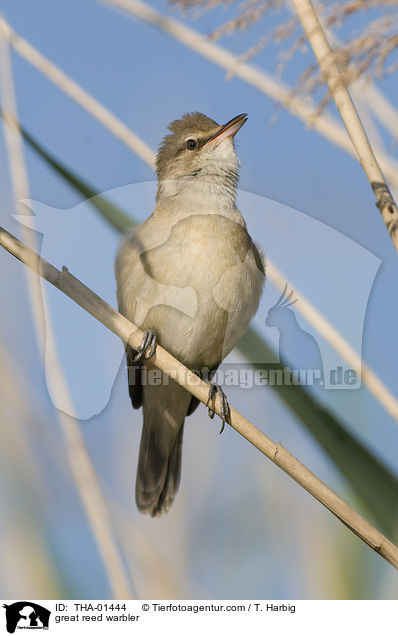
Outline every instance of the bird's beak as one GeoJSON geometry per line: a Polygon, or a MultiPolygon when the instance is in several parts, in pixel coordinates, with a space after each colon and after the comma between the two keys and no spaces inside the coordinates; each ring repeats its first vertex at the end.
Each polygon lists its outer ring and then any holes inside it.
{"type": "Polygon", "coordinates": [[[229,137],[234,137],[235,135],[247,120],[247,114],[243,113],[235,117],[222,126],[220,126],[216,133],[212,135],[205,145],[209,143],[215,146],[217,146],[224,140],[229,137]]]}

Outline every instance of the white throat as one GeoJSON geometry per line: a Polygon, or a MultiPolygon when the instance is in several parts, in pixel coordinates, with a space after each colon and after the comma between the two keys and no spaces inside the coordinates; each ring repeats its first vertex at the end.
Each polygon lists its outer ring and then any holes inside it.
{"type": "Polygon", "coordinates": [[[237,183],[238,179],[239,163],[231,139],[227,138],[215,148],[209,150],[203,155],[191,174],[186,176],[173,175],[171,170],[170,178],[159,181],[158,194],[158,201],[173,198],[176,205],[185,207],[187,212],[192,211],[227,212],[236,210],[237,183]]]}

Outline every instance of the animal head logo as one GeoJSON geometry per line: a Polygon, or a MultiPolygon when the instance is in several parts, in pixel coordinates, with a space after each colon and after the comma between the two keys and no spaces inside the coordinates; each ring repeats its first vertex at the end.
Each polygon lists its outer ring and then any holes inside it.
{"type": "Polygon", "coordinates": [[[30,601],[20,601],[9,605],[5,604],[3,606],[6,611],[6,626],[8,633],[13,634],[17,628],[22,629],[48,629],[50,616],[51,612],[47,609],[37,604],[30,601]]]}

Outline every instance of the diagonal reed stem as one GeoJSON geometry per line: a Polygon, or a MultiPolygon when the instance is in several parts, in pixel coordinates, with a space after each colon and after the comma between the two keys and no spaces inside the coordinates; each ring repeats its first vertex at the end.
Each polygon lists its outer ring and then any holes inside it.
{"type": "MultiPolygon", "coordinates": [[[[104,565],[112,592],[115,598],[132,598],[132,590],[121,559],[117,545],[113,537],[110,516],[93,466],[85,447],[83,437],[76,419],[67,415],[61,411],[56,411],[60,423],[71,473],[104,565]]],[[[0,16],[0,86],[2,99],[4,127],[9,159],[9,163],[14,194],[17,205],[29,196],[28,177],[24,159],[22,138],[18,120],[13,76],[7,31],[7,24],[0,16]]],[[[67,384],[59,360],[53,331],[47,315],[46,345],[51,364],[51,377],[70,405],[69,412],[74,412],[67,384]]],[[[45,299],[41,292],[40,281],[31,270],[27,268],[28,278],[28,286],[35,326],[39,342],[44,352],[44,332],[42,306],[45,299]]],[[[23,227],[24,238],[30,246],[35,247],[35,237],[23,227]]]]}
{"type": "MultiPolygon", "coordinates": [[[[370,523],[334,492],[280,444],[276,444],[235,409],[231,407],[231,426],[329,510],[366,544],[391,564],[398,569],[398,548],[370,523]]],[[[60,271],[4,229],[0,228],[0,245],[22,262],[63,292],[133,348],[137,348],[142,340],[143,332],[76,278],[64,267],[60,271]]],[[[208,397],[208,385],[165,350],[158,346],[151,362],[174,379],[202,402],[206,405],[208,397]]],[[[215,410],[220,416],[220,403],[217,396],[215,410]]]]}
{"type": "Polygon", "coordinates": [[[330,45],[311,0],[293,0],[294,6],[308,40],[312,48],[329,89],[339,111],[360,163],[376,196],[376,204],[380,211],[388,231],[396,249],[398,252],[398,210],[360,119],[330,45]]]}
{"type": "Polygon", "coordinates": [[[19,54],[63,91],[72,99],[78,103],[93,117],[112,132],[115,136],[125,144],[144,161],[152,167],[154,158],[151,150],[145,142],[114,114],[85,90],[79,84],[43,55],[27,41],[14,32],[4,19],[0,18],[2,29],[13,47],[19,54]]]}
{"type": "MultiPolygon", "coordinates": [[[[26,41],[13,31],[9,25],[2,19],[3,32],[17,52],[84,108],[153,168],[155,156],[153,150],[126,125],[26,41]]],[[[299,292],[295,295],[303,301],[296,307],[300,311],[305,308],[304,316],[312,325],[361,376],[368,389],[394,419],[398,422],[398,400],[372,369],[361,361],[360,357],[346,340],[299,292]]],[[[240,64],[237,68],[237,73],[245,80],[291,109],[293,113],[308,122],[313,118],[313,126],[328,138],[355,155],[355,151],[340,126],[329,118],[320,116],[314,119],[315,107],[309,107],[307,103],[291,97],[291,92],[270,76],[250,65],[240,64]]],[[[239,59],[217,45],[209,42],[205,37],[175,20],[163,17],[160,13],[139,0],[104,0],[104,2],[120,7],[155,25],[208,59],[228,69],[239,59]]],[[[388,158],[384,158],[383,163],[392,181],[398,184],[398,167],[388,158]]],[[[268,272],[274,283],[282,290],[284,286],[281,273],[273,275],[278,269],[268,260],[268,272]]]]}
{"type": "MultiPolygon", "coordinates": [[[[235,55],[196,30],[173,18],[165,16],[152,6],[141,0],[96,0],[100,3],[126,12],[159,30],[211,62],[237,77],[277,102],[295,117],[302,120],[310,128],[347,153],[357,157],[349,138],[338,120],[326,113],[320,114],[317,105],[309,98],[300,98],[294,95],[292,88],[283,83],[279,78],[252,64],[242,62],[239,55],[235,55]]],[[[398,162],[381,149],[376,149],[384,171],[387,176],[394,185],[398,187],[398,162]]]]}

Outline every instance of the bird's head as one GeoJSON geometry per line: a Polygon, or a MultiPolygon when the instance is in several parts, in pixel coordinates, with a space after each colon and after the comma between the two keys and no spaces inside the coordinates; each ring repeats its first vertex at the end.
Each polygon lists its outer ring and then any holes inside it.
{"type": "Polygon", "coordinates": [[[200,113],[187,113],[179,120],[173,121],[168,127],[171,133],[164,138],[156,158],[156,168],[159,182],[158,193],[158,200],[161,196],[174,195],[199,182],[209,189],[226,188],[235,199],[238,177],[239,165],[234,146],[234,136],[247,120],[247,114],[240,114],[223,125],[219,125],[215,121],[200,113]]]}

